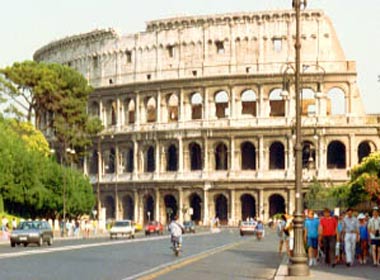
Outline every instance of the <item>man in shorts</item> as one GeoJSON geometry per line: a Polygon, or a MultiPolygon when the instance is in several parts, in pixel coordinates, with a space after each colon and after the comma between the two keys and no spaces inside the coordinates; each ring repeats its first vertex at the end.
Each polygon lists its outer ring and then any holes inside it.
{"type": "Polygon", "coordinates": [[[319,219],[314,217],[314,212],[313,210],[309,210],[307,219],[305,220],[304,241],[308,248],[309,263],[309,267],[317,264],[317,260],[316,260],[318,252],[318,237],[319,219]]]}
{"type": "Polygon", "coordinates": [[[380,222],[379,211],[377,207],[376,206],[373,210],[373,214],[371,219],[369,221],[368,226],[368,230],[370,235],[372,251],[373,263],[374,267],[379,265],[380,253],[380,222]]]}

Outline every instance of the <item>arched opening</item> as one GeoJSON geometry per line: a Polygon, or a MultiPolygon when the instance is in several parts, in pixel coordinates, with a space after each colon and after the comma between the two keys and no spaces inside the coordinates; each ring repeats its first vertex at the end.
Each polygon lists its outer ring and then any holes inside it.
{"type": "Polygon", "coordinates": [[[254,218],[256,215],[256,207],[255,198],[251,195],[247,194],[245,194],[240,197],[241,202],[241,217],[243,221],[247,219],[248,218],[254,218]]]}
{"type": "Polygon", "coordinates": [[[222,194],[215,196],[215,217],[219,219],[220,223],[225,224],[229,223],[228,222],[228,205],[227,198],[222,194]]]}
{"type": "Polygon", "coordinates": [[[125,195],[122,200],[123,210],[123,219],[135,220],[134,219],[134,203],[132,197],[129,195],[125,195]]]}
{"type": "Polygon", "coordinates": [[[155,219],[154,204],[154,200],[152,196],[150,195],[146,195],[144,198],[144,224],[145,224],[150,221],[154,221],[155,219]]]}
{"type": "Polygon", "coordinates": [[[371,154],[371,152],[373,152],[371,145],[372,144],[368,141],[364,141],[360,143],[358,147],[358,162],[361,163],[363,159],[371,154]]]}
{"type": "Polygon", "coordinates": [[[178,156],[177,149],[175,145],[170,145],[167,151],[167,171],[177,171],[178,169],[178,156]]]}
{"type": "Polygon", "coordinates": [[[146,158],[145,171],[148,172],[154,172],[155,170],[155,154],[154,156],[155,150],[153,146],[149,146],[146,152],[146,158]]]}
{"type": "Polygon", "coordinates": [[[330,169],[345,169],[346,167],[346,148],[344,144],[342,142],[338,141],[333,141],[328,145],[327,158],[327,168],[330,169]]]}
{"type": "Polygon", "coordinates": [[[107,127],[116,125],[116,102],[114,101],[110,101],[106,103],[106,121],[107,127]]]}
{"type": "Polygon", "coordinates": [[[269,96],[270,110],[270,116],[273,117],[280,117],[285,116],[285,100],[283,100],[282,91],[281,89],[276,89],[271,91],[269,96]]]}
{"type": "Polygon", "coordinates": [[[242,112],[241,110],[242,115],[248,115],[255,116],[257,115],[256,96],[255,92],[252,90],[247,90],[242,93],[241,98],[242,108],[242,112]]]}
{"type": "Polygon", "coordinates": [[[105,170],[107,174],[111,174],[115,173],[115,149],[111,147],[106,158],[106,163],[105,170]]]}
{"type": "Polygon", "coordinates": [[[228,168],[228,152],[226,144],[220,143],[216,146],[215,153],[215,169],[218,170],[227,170],[228,168]]]}
{"type": "Polygon", "coordinates": [[[156,101],[154,97],[150,97],[147,101],[147,122],[155,122],[156,120],[156,107],[157,109],[156,101]]]}
{"type": "Polygon", "coordinates": [[[316,103],[315,94],[313,90],[309,89],[305,88],[307,89],[302,89],[301,94],[301,98],[302,102],[301,107],[302,107],[301,111],[303,116],[314,116],[316,113],[316,103]]]}
{"type": "Polygon", "coordinates": [[[193,210],[193,214],[191,216],[191,220],[197,222],[201,221],[201,199],[199,195],[195,193],[190,196],[189,201],[190,206],[193,210]]]}
{"type": "Polygon", "coordinates": [[[164,200],[166,217],[167,223],[171,223],[170,222],[174,217],[174,216],[178,214],[177,212],[178,210],[177,202],[174,196],[172,195],[165,195],[164,200]]]}
{"type": "Polygon", "coordinates": [[[106,196],[104,201],[103,206],[106,210],[106,219],[115,219],[115,202],[113,197],[109,195],[107,196],[106,196]]]}
{"type": "Polygon", "coordinates": [[[286,213],[285,202],[284,198],[280,195],[278,194],[274,194],[269,197],[269,216],[272,217],[276,214],[282,213],[286,213]]]}
{"type": "Polygon", "coordinates": [[[126,160],[126,171],[129,172],[133,172],[134,168],[134,149],[131,147],[127,149],[126,160]]]}
{"type": "Polygon", "coordinates": [[[179,103],[178,98],[176,94],[171,94],[168,100],[168,121],[171,122],[178,121],[178,105],[179,103]]]}
{"type": "Polygon", "coordinates": [[[313,143],[309,141],[305,141],[303,142],[302,157],[302,167],[305,168],[309,169],[313,169],[315,168],[316,158],[316,151],[315,147],[313,143]]]}
{"type": "Polygon", "coordinates": [[[228,95],[226,91],[220,91],[216,93],[215,97],[216,115],[217,118],[225,118],[229,116],[229,104],[228,106],[229,99],[228,95]]]}
{"type": "Polygon", "coordinates": [[[98,151],[96,150],[94,150],[91,157],[90,166],[90,174],[97,174],[98,172],[98,162],[99,164],[98,155],[98,151]]]}
{"type": "Polygon", "coordinates": [[[89,115],[93,117],[99,117],[99,106],[98,102],[94,101],[94,103],[93,101],[89,107],[89,115]]]}
{"type": "Polygon", "coordinates": [[[126,119],[128,124],[132,124],[135,123],[135,103],[133,99],[130,99],[128,103],[127,102],[127,106],[126,119]]]}
{"type": "Polygon", "coordinates": [[[189,144],[190,158],[190,166],[191,170],[202,170],[202,151],[200,145],[196,143],[193,142],[189,144]]]}
{"type": "Polygon", "coordinates": [[[271,170],[281,169],[285,169],[285,160],[284,145],[280,142],[274,142],[270,147],[270,161],[269,166],[271,170]]]}
{"type": "Polygon", "coordinates": [[[201,94],[197,92],[191,96],[192,120],[198,119],[202,119],[202,107],[203,99],[201,94]]]}
{"type": "Polygon", "coordinates": [[[333,115],[345,115],[346,111],[345,104],[345,93],[339,88],[332,88],[332,89],[328,91],[327,96],[328,96],[327,103],[327,111],[326,113],[328,116],[333,115]]]}
{"type": "Polygon", "coordinates": [[[256,152],[255,147],[252,143],[248,142],[245,142],[241,144],[241,161],[242,169],[245,170],[255,170],[256,168],[256,152]]]}

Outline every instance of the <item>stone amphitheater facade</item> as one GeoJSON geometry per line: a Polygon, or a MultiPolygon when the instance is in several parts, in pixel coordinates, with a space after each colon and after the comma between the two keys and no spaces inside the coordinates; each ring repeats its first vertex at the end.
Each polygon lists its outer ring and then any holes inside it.
{"type": "MultiPolygon", "coordinates": [[[[232,225],[247,217],[258,216],[265,220],[279,212],[293,212],[295,195],[294,179],[294,128],[295,110],[294,73],[295,14],[291,10],[184,17],[150,21],[144,32],[121,36],[112,29],[98,30],[65,38],[48,44],[35,52],[34,60],[66,64],[82,73],[95,89],[89,100],[88,113],[99,116],[105,128],[94,141],[93,151],[86,161],[85,170],[93,182],[95,192],[100,191],[100,205],[105,208],[107,218],[130,218],[142,223],[150,219],[165,223],[174,213],[178,213],[181,219],[191,219],[206,225],[214,217],[232,225]]],[[[327,185],[340,183],[349,179],[349,170],[366,156],[380,147],[380,116],[365,114],[358,85],[355,61],[347,61],[330,19],[321,10],[307,10],[302,13],[301,48],[302,66],[302,124],[304,193],[312,177],[327,185]]]]}

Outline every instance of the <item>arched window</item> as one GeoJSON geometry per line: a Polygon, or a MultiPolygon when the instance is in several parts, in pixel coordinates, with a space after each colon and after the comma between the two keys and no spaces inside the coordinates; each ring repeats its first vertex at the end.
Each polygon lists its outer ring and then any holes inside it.
{"type": "Polygon", "coordinates": [[[114,101],[110,101],[106,103],[106,113],[107,127],[116,125],[116,102],[114,101]]]}
{"type": "Polygon", "coordinates": [[[285,116],[285,102],[283,99],[282,94],[282,90],[280,89],[274,89],[276,90],[272,90],[269,96],[270,108],[270,116],[275,117],[280,117],[285,116]]]}
{"type": "Polygon", "coordinates": [[[126,119],[128,124],[132,124],[135,123],[135,103],[133,99],[130,99],[128,103],[127,102],[126,119]]]}
{"type": "Polygon", "coordinates": [[[316,113],[316,103],[315,94],[313,90],[309,89],[302,89],[301,94],[302,106],[302,115],[305,116],[314,116],[316,113]]]}
{"type": "Polygon", "coordinates": [[[255,147],[252,143],[248,142],[245,142],[241,144],[241,165],[243,170],[255,170],[256,168],[256,152],[255,147]]]}
{"type": "Polygon", "coordinates": [[[89,107],[89,115],[93,117],[99,117],[99,103],[95,101],[91,102],[91,103],[89,107]]]}
{"type": "Polygon", "coordinates": [[[250,90],[247,90],[243,92],[241,96],[242,110],[242,115],[247,115],[256,116],[256,95],[254,91],[250,90]]]}
{"type": "Polygon", "coordinates": [[[221,143],[217,145],[215,151],[215,169],[218,170],[227,170],[228,168],[228,150],[225,144],[221,143]]]}
{"type": "Polygon", "coordinates": [[[284,199],[282,195],[276,194],[274,194],[269,197],[269,213],[270,217],[272,217],[277,214],[282,214],[286,213],[285,199],[284,199]]]}
{"type": "Polygon", "coordinates": [[[130,195],[126,195],[122,198],[123,214],[123,219],[127,219],[132,220],[134,219],[134,202],[131,196],[130,195]]]}
{"type": "Polygon", "coordinates": [[[155,122],[156,120],[156,112],[157,106],[156,101],[154,97],[150,97],[147,101],[147,122],[155,122]]]}
{"type": "Polygon", "coordinates": [[[179,120],[178,119],[178,105],[179,103],[178,98],[176,94],[171,94],[168,100],[168,115],[169,113],[168,120],[170,122],[179,120]]]}
{"type": "Polygon", "coordinates": [[[371,154],[375,149],[374,144],[368,141],[364,141],[360,143],[358,147],[358,162],[361,163],[363,159],[371,154]]]}
{"type": "Polygon", "coordinates": [[[270,147],[270,162],[269,166],[271,170],[278,169],[285,169],[285,160],[284,145],[280,142],[274,142],[270,147]]]}
{"type": "Polygon", "coordinates": [[[215,97],[216,115],[217,118],[224,118],[229,116],[229,104],[228,106],[229,99],[228,95],[226,91],[221,91],[217,93],[216,93],[215,97]]]}
{"type": "Polygon", "coordinates": [[[327,168],[330,169],[345,169],[346,167],[346,148],[344,144],[342,142],[338,141],[333,141],[328,145],[327,158],[327,168]]]}
{"type": "Polygon", "coordinates": [[[302,164],[303,168],[313,169],[315,168],[316,158],[316,152],[315,147],[313,143],[309,141],[305,141],[303,142],[302,157],[302,164]]]}
{"type": "Polygon", "coordinates": [[[243,221],[247,219],[248,218],[254,218],[256,215],[256,203],[255,199],[252,195],[248,194],[245,194],[240,197],[241,205],[241,217],[243,221]]]}
{"type": "Polygon", "coordinates": [[[171,145],[168,147],[167,154],[167,171],[177,171],[178,169],[178,156],[177,149],[175,145],[171,145]]]}
{"type": "Polygon", "coordinates": [[[328,97],[327,102],[327,115],[345,115],[346,111],[345,104],[345,94],[341,89],[337,88],[332,88],[334,89],[329,90],[327,94],[328,97]]]}
{"type": "Polygon", "coordinates": [[[114,219],[115,217],[115,202],[113,197],[109,195],[104,199],[103,203],[104,207],[106,210],[106,219],[114,219]]]}
{"type": "Polygon", "coordinates": [[[115,150],[114,148],[110,148],[109,152],[107,153],[106,160],[105,173],[110,174],[116,173],[115,172],[115,150]]]}
{"type": "Polygon", "coordinates": [[[98,151],[96,150],[94,150],[91,157],[90,168],[90,174],[97,174],[98,172],[98,151]]]}
{"type": "Polygon", "coordinates": [[[189,144],[190,160],[190,169],[193,170],[201,170],[202,168],[202,151],[200,145],[196,143],[193,142],[189,144]]]}
{"type": "Polygon", "coordinates": [[[128,173],[133,172],[134,166],[134,151],[133,147],[129,147],[123,152],[121,162],[123,168],[123,172],[127,172],[128,173]]]}
{"type": "Polygon", "coordinates": [[[203,99],[201,94],[197,92],[191,96],[192,120],[198,119],[202,119],[202,107],[203,99]]]}
{"type": "Polygon", "coordinates": [[[146,152],[146,158],[145,171],[148,172],[154,172],[155,170],[155,154],[154,156],[155,150],[153,146],[149,146],[146,152]]]}

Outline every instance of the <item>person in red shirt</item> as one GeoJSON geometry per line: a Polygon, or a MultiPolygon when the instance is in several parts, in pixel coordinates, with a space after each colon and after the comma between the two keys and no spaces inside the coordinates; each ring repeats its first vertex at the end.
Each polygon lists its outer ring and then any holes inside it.
{"type": "Polygon", "coordinates": [[[320,219],[319,232],[319,242],[321,247],[323,244],[323,249],[325,256],[325,262],[335,268],[335,251],[336,243],[339,239],[337,227],[337,220],[333,217],[331,217],[330,211],[327,207],[324,210],[324,217],[320,219]]]}

